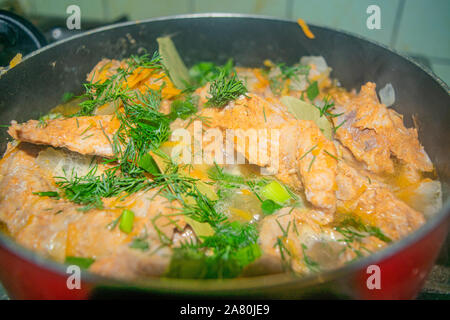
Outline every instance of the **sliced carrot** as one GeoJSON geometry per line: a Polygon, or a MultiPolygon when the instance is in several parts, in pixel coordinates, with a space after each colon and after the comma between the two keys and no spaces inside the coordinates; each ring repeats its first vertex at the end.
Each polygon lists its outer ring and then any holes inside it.
{"type": "Polygon", "coordinates": [[[11,69],[17,65],[17,64],[21,62],[22,58],[22,54],[21,53],[17,53],[19,54],[16,54],[12,60],[11,59],[9,66],[10,64],[10,69],[11,69]]]}
{"type": "Polygon", "coordinates": [[[134,70],[132,74],[128,77],[126,82],[129,88],[133,88],[140,82],[145,80],[151,76],[154,71],[153,69],[139,67],[135,70],[134,70]]]}
{"type": "Polygon", "coordinates": [[[264,66],[265,66],[270,68],[275,66],[275,65],[271,60],[267,59],[263,61],[264,66]]]}
{"type": "Polygon", "coordinates": [[[316,38],[315,37],[315,36],[311,31],[306,23],[303,19],[298,19],[297,21],[298,25],[302,28],[302,30],[307,38],[312,39],[316,38]]]}
{"type": "Polygon", "coordinates": [[[269,85],[269,83],[268,79],[263,76],[260,71],[260,69],[255,69],[257,68],[253,69],[253,72],[255,76],[258,80],[257,88],[264,88],[269,85]]]}

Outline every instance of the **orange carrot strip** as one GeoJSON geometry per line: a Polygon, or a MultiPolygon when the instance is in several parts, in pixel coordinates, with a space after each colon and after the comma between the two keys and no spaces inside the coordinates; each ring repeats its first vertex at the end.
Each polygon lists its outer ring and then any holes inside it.
{"type": "Polygon", "coordinates": [[[21,62],[22,58],[22,54],[21,53],[17,53],[19,54],[16,54],[10,62],[10,69],[11,69],[17,65],[17,64],[21,62]]]}
{"type": "Polygon", "coordinates": [[[297,21],[298,25],[302,28],[302,30],[307,38],[312,39],[316,38],[315,37],[315,36],[311,31],[306,23],[303,19],[298,19],[297,21]]]}
{"type": "Polygon", "coordinates": [[[269,85],[269,81],[262,75],[259,69],[253,69],[253,72],[256,77],[257,78],[259,82],[258,83],[258,88],[263,88],[269,85]]]}

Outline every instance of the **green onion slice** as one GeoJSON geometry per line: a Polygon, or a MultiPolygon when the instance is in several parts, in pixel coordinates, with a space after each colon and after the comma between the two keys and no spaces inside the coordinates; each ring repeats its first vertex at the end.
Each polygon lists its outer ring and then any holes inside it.
{"type": "Polygon", "coordinates": [[[276,202],[279,203],[283,203],[289,199],[291,198],[291,196],[287,190],[278,182],[274,180],[269,183],[263,187],[261,191],[261,195],[265,198],[276,202]]]}
{"type": "Polygon", "coordinates": [[[126,209],[124,210],[123,210],[119,226],[120,230],[126,233],[130,233],[132,231],[133,227],[134,219],[134,215],[133,211],[126,209]]]}

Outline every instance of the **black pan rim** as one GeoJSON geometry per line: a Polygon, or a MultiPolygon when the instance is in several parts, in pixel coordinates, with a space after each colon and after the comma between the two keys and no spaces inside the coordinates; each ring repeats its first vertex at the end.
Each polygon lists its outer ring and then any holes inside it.
{"type": "MultiPolygon", "coordinates": [[[[293,284],[300,288],[324,283],[330,280],[340,278],[366,266],[391,257],[401,250],[412,246],[426,236],[441,223],[447,223],[450,219],[450,199],[444,203],[443,208],[421,227],[413,233],[382,250],[348,264],[340,268],[334,269],[303,277],[288,273],[224,280],[197,280],[181,279],[151,278],[140,281],[125,281],[98,275],[88,271],[83,271],[82,278],[88,283],[102,286],[138,288],[151,291],[170,292],[181,294],[203,294],[207,293],[230,294],[238,288],[244,291],[293,284]]],[[[202,13],[200,14],[188,14],[168,16],[115,24],[88,31],[46,46],[26,56],[22,61],[27,60],[44,51],[49,50],[61,44],[83,36],[102,32],[135,24],[182,19],[222,18],[239,19],[253,19],[275,21],[290,23],[297,23],[293,20],[257,15],[226,13],[202,13]]],[[[0,245],[19,257],[40,267],[54,272],[62,276],[66,275],[66,265],[54,261],[39,255],[31,250],[20,245],[7,236],[0,233],[0,245]]],[[[435,81],[450,95],[448,85],[430,70],[408,57],[380,43],[365,38],[346,31],[313,24],[308,24],[314,28],[320,28],[344,34],[370,43],[380,47],[408,61],[427,74],[435,81]]]]}

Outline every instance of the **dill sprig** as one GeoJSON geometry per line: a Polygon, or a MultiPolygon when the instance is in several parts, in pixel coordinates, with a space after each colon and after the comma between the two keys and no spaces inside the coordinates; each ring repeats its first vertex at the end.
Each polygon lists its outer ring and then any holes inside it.
{"type": "Polygon", "coordinates": [[[198,111],[197,102],[198,104],[198,97],[194,96],[187,96],[184,100],[180,100],[180,99],[173,101],[171,105],[171,111],[169,115],[170,120],[174,120],[178,118],[185,120],[189,117],[194,114],[198,111]]]}
{"type": "Polygon", "coordinates": [[[202,223],[206,223],[210,224],[213,228],[218,227],[220,223],[224,222],[227,218],[224,214],[220,212],[215,209],[215,201],[213,201],[199,191],[194,184],[192,191],[186,193],[186,197],[192,197],[196,203],[190,204],[184,201],[182,210],[183,214],[188,216],[197,221],[202,223]]]}
{"type": "Polygon", "coordinates": [[[51,120],[60,118],[64,117],[59,113],[49,113],[39,118],[38,121],[37,127],[40,128],[44,128],[48,125],[48,121],[51,120]]]}
{"type": "Polygon", "coordinates": [[[245,179],[241,176],[234,175],[227,173],[224,172],[223,168],[222,168],[214,162],[214,167],[211,167],[208,171],[208,175],[209,179],[213,180],[222,184],[225,184],[227,188],[228,187],[237,187],[237,186],[245,184],[245,179]]]}
{"type": "Polygon", "coordinates": [[[291,259],[292,255],[289,249],[286,247],[285,242],[287,241],[292,220],[291,222],[290,220],[285,230],[278,219],[276,219],[276,223],[277,223],[281,231],[282,235],[277,237],[276,241],[274,245],[274,248],[278,247],[278,249],[280,253],[281,260],[284,268],[288,270],[291,268],[291,259]]]}
{"type": "Polygon", "coordinates": [[[306,245],[302,243],[301,246],[302,248],[303,260],[308,269],[312,272],[319,272],[321,269],[319,263],[318,263],[310,258],[307,254],[306,252],[308,249],[306,245]]]}
{"type": "Polygon", "coordinates": [[[226,72],[222,70],[219,76],[216,80],[212,82],[210,87],[209,94],[212,96],[207,100],[207,105],[211,107],[222,107],[231,101],[235,100],[240,96],[246,94],[248,91],[243,82],[238,79],[235,72],[228,76],[226,72]]]}
{"type": "Polygon", "coordinates": [[[301,160],[314,150],[314,149],[318,147],[318,145],[316,144],[303,154],[299,159],[300,160],[301,160]]]}
{"type": "Polygon", "coordinates": [[[163,67],[161,63],[161,59],[159,53],[156,51],[151,58],[146,54],[139,56],[132,56],[126,60],[126,67],[121,67],[116,70],[116,73],[104,81],[100,80],[96,82],[90,82],[83,84],[86,93],[80,97],[87,99],[79,104],[80,110],[72,116],[87,116],[92,115],[97,108],[109,102],[120,103],[120,102],[124,103],[132,99],[131,91],[125,83],[127,76],[131,75],[137,68],[149,68],[157,70],[161,70],[163,67]]]}
{"type": "Polygon", "coordinates": [[[356,253],[357,257],[362,257],[363,253],[359,249],[362,249],[369,253],[372,252],[366,248],[362,244],[363,240],[369,236],[373,236],[387,243],[393,242],[392,240],[382,232],[380,228],[373,226],[363,224],[361,220],[355,217],[347,217],[335,227],[335,230],[343,235],[343,239],[337,241],[342,242],[349,248],[356,253]],[[355,247],[356,244],[358,244],[360,248],[355,247]]]}
{"type": "Polygon", "coordinates": [[[333,133],[336,134],[338,129],[340,128],[346,123],[347,119],[344,119],[339,125],[334,127],[333,129],[333,133]]]}
{"type": "Polygon", "coordinates": [[[286,80],[293,79],[299,81],[301,75],[307,76],[310,70],[310,66],[306,65],[297,64],[289,66],[284,63],[275,64],[275,68],[278,68],[280,72],[273,76],[269,77],[269,84],[272,92],[276,94],[280,94],[282,89],[284,87],[286,80]]]}
{"type": "Polygon", "coordinates": [[[342,115],[342,113],[338,114],[334,114],[329,111],[333,108],[334,108],[335,105],[333,101],[331,101],[329,97],[327,97],[323,100],[324,104],[321,108],[315,105],[314,106],[319,110],[320,114],[320,117],[325,116],[333,118],[342,115]]]}
{"type": "Polygon", "coordinates": [[[116,169],[106,170],[103,174],[97,175],[98,166],[94,165],[86,175],[82,176],[78,176],[72,172],[70,176],[54,177],[57,179],[56,184],[63,194],[66,199],[77,204],[86,206],[80,210],[88,210],[94,208],[103,208],[102,198],[107,198],[122,195],[126,195],[150,188],[152,184],[147,178],[140,178],[128,177],[118,174],[116,169]]]}
{"type": "Polygon", "coordinates": [[[151,57],[148,53],[147,53],[140,55],[132,55],[126,60],[127,64],[130,69],[131,72],[135,70],[140,67],[143,68],[147,68],[151,69],[160,70],[164,69],[164,65],[162,63],[161,57],[158,51],[155,51],[151,57]]]}
{"type": "Polygon", "coordinates": [[[224,66],[219,66],[211,62],[200,62],[191,67],[189,71],[189,74],[194,84],[194,88],[200,87],[204,85],[208,82],[211,82],[217,79],[220,75],[222,70],[228,76],[233,70],[233,60],[229,59],[224,66]]]}
{"type": "Polygon", "coordinates": [[[255,226],[250,224],[241,224],[237,222],[228,223],[228,222],[217,227],[214,235],[203,238],[203,242],[186,242],[179,248],[173,249],[173,255],[166,276],[169,277],[199,279],[224,278],[232,278],[238,276],[244,267],[256,259],[261,256],[261,250],[257,243],[258,233],[255,226]]]}
{"type": "MultiPolygon", "coordinates": [[[[193,178],[177,175],[178,166],[170,163],[166,171],[174,173],[175,181],[167,180],[173,193],[171,199],[179,200],[182,204],[181,213],[201,223],[208,223],[215,231],[213,235],[202,238],[201,242],[186,242],[179,248],[173,249],[173,256],[166,276],[182,278],[230,278],[238,276],[244,267],[259,257],[262,253],[257,243],[258,235],[256,227],[249,223],[229,222],[227,216],[216,208],[217,201],[210,199],[197,188],[196,182],[193,178]]],[[[213,173],[218,178],[230,178],[223,171],[218,170],[213,173]]]]}
{"type": "Polygon", "coordinates": [[[170,132],[170,119],[165,115],[159,111],[161,99],[161,95],[159,91],[149,89],[144,95],[138,92],[134,93],[135,98],[131,101],[124,104],[124,112],[115,112],[120,122],[120,126],[113,138],[114,149],[121,171],[130,175],[135,176],[142,173],[142,169],[138,168],[142,157],[152,150],[156,150],[165,141],[169,138],[170,132]]]}
{"type": "Polygon", "coordinates": [[[292,66],[288,66],[284,63],[281,63],[276,65],[280,68],[281,74],[282,79],[285,80],[293,78],[298,80],[299,75],[308,75],[310,70],[310,66],[306,65],[296,64],[292,66]]]}

